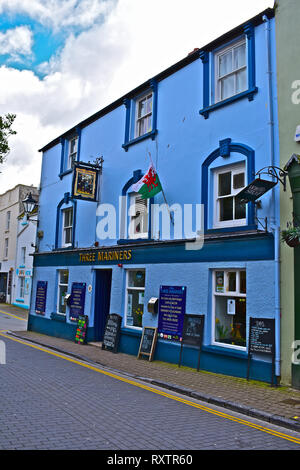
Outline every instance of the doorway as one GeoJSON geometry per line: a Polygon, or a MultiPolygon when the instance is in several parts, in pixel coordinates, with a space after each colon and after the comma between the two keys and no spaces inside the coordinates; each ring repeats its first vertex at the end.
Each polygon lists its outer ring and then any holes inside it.
{"type": "Polygon", "coordinates": [[[110,306],[111,288],[112,270],[108,269],[102,270],[96,270],[95,300],[94,324],[95,332],[95,341],[102,341],[104,333],[107,317],[109,313],[110,306]]]}
{"type": "Polygon", "coordinates": [[[6,273],[0,273],[0,302],[6,303],[7,287],[7,282],[8,274],[6,273]]]}

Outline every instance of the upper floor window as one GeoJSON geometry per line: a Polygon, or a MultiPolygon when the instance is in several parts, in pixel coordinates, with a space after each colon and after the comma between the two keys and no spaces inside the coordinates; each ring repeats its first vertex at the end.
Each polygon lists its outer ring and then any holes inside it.
{"type": "Polygon", "coordinates": [[[8,253],[9,239],[7,238],[5,238],[4,243],[4,259],[8,259],[8,253]]]}
{"type": "Polygon", "coordinates": [[[62,246],[71,246],[72,244],[73,221],[73,207],[72,207],[62,211],[63,215],[63,227],[62,242],[62,246]]]}
{"type": "Polygon", "coordinates": [[[149,89],[137,96],[124,99],[124,103],[126,108],[125,135],[125,140],[122,146],[127,152],[129,146],[142,140],[151,137],[153,141],[157,133],[157,83],[154,79],[150,80],[149,89]]]}
{"type": "Polygon", "coordinates": [[[215,81],[215,88],[216,102],[224,100],[242,92],[246,90],[248,86],[247,73],[246,48],[246,42],[243,40],[223,49],[215,54],[215,68],[216,72],[215,81]]]}
{"type": "Polygon", "coordinates": [[[152,105],[153,97],[152,93],[150,93],[137,100],[136,104],[135,125],[135,137],[139,137],[152,131],[152,105]]]}
{"type": "Polygon", "coordinates": [[[73,166],[73,165],[77,158],[78,144],[78,137],[77,135],[68,140],[68,152],[67,169],[71,169],[73,166]]]}
{"type": "Polygon", "coordinates": [[[245,187],[245,181],[246,177],[245,172],[245,163],[234,165],[214,170],[214,182],[213,180],[214,188],[214,228],[218,228],[242,225],[246,225],[246,205],[241,203],[236,199],[236,195],[245,187]]]}
{"type": "Polygon", "coordinates": [[[148,211],[149,199],[142,199],[139,194],[135,193],[130,195],[129,220],[129,225],[128,234],[129,238],[133,239],[142,238],[148,238],[148,211]]]}
{"type": "Polygon", "coordinates": [[[6,216],[6,230],[7,232],[10,228],[10,226],[11,212],[9,211],[7,211],[6,216]]]}
{"type": "Polygon", "coordinates": [[[258,91],[256,84],[256,64],[255,41],[255,26],[250,22],[241,26],[239,35],[230,42],[212,50],[202,50],[199,55],[203,65],[203,107],[199,112],[207,120],[211,112],[236,101],[247,98],[249,101],[253,101],[255,95],[258,91]]]}
{"type": "Polygon", "coordinates": [[[26,247],[21,247],[21,265],[25,265],[26,257],[26,247]]]}

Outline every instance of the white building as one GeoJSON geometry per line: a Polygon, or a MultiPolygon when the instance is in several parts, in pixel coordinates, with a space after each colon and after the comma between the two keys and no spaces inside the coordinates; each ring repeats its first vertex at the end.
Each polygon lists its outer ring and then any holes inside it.
{"type": "Polygon", "coordinates": [[[32,221],[22,226],[22,220],[18,219],[24,210],[22,202],[30,192],[38,201],[38,190],[34,187],[20,184],[0,195],[0,302],[13,303],[28,308],[29,302],[29,298],[25,296],[25,292],[30,291],[32,270],[32,257],[28,256],[35,249],[30,245],[35,243],[36,227],[32,221]],[[23,294],[23,302],[17,302],[20,296],[19,294],[23,294]],[[23,272],[20,269],[25,269],[23,277],[23,272]],[[31,274],[29,277],[29,270],[31,270],[31,274]],[[24,274],[27,270],[27,276],[24,274]],[[19,267],[24,265],[24,268],[19,267]]]}

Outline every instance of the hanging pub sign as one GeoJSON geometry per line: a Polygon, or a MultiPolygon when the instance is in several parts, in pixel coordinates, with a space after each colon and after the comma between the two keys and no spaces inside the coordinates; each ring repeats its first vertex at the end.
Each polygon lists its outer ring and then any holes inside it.
{"type": "Polygon", "coordinates": [[[270,355],[272,360],[272,367],[271,386],[274,382],[275,362],[275,319],[267,318],[256,318],[250,317],[249,333],[248,352],[248,361],[247,376],[247,380],[249,380],[250,370],[250,364],[253,353],[259,354],[263,354],[270,355]]]}
{"type": "Polygon", "coordinates": [[[99,168],[95,167],[94,165],[81,163],[82,164],[76,164],[75,162],[74,167],[73,175],[72,192],[72,197],[76,199],[80,199],[90,201],[97,201],[97,194],[98,178],[99,168]]]}
{"type": "Polygon", "coordinates": [[[142,354],[143,355],[148,356],[150,362],[151,361],[153,360],[154,353],[157,339],[157,328],[155,327],[144,327],[141,339],[138,355],[138,360],[142,354]]]}
{"type": "Polygon", "coordinates": [[[47,281],[37,281],[36,295],[35,308],[35,312],[38,314],[44,315],[46,310],[46,306],[47,288],[47,281]]]}
{"type": "Polygon", "coordinates": [[[274,187],[277,183],[277,182],[270,181],[261,179],[262,178],[257,178],[246,187],[239,193],[236,196],[236,197],[240,203],[244,203],[253,202],[262,196],[268,191],[274,187]]]}
{"type": "Polygon", "coordinates": [[[184,320],[182,338],[180,352],[179,362],[178,366],[181,366],[182,355],[183,349],[184,344],[197,347],[199,348],[197,371],[199,371],[200,365],[200,357],[203,338],[204,324],[204,315],[196,315],[186,314],[184,316],[184,320]]]}
{"type": "Polygon", "coordinates": [[[68,302],[69,308],[70,308],[69,313],[70,320],[75,321],[77,321],[80,315],[84,315],[85,296],[86,290],[86,283],[79,283],[74,282],[72,285],[71,294],[70,298],[68,302]]]}
{"type": "Polygon", "coordinates": [[[82,344],[86,344],[87,340],[87,332],[88,320],[88,316],[86,315],[79,315],[77,325],[75,340],[75,343],[82,344]]]}
{"type": "Polygon", "coordinates": [[[182,336],[183,324],[186,306],[186,286],[160,286],[159,307],[158,329],[158,333],[161,338],[180,341],[182,336]]]}
{"type": "Polygon", "coordinates": [[[117,314],[110,314],[107,319],[104,334],[102,345],[102,350],[108,350],[114,352],[112,353],[117,353],[120,336],[120,333],[122,317],[117,314]]]}

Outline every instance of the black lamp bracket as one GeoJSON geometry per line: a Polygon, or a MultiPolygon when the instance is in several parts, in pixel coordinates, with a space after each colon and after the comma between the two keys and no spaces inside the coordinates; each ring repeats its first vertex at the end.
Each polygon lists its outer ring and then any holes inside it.
{"type": "Polygon", "coordinates": [[[286,182],[287,172],[286,172],[280,168],[275,166],[268,166],[259,170],[259,171],[254,175],[259,177],[260,178],[262,174],[265,174],[272,177],[276,179],[276,183],[280,182],[283,186],[283,190],[286,191],[286,182]]]}

